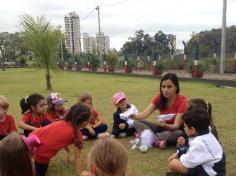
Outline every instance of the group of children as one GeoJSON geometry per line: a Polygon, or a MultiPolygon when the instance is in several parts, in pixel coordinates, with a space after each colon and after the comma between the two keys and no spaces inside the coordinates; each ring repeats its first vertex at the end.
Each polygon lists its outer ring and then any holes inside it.
{"type": "MultiPolygon", "coordinates": [[[[225,156],[222,148],[218,140],[216,128],[213,122],[211,114],[212,108],[211,104],[202,99],[192,99],[185,104],[185,99],[178,95],[179,90],[178,82],[173,84],[174,81],[168,78],[161,81],[160,87],[163,92],[163,97],[170,97],[172,91],[174,96],[180,99],[183,105],[179,106],[180,110],[175,115],[178,120],[172,119],[163,120],[158,122],[158,130],[149,122],[141,119],[151,114],[157,108],[162,110],[161,105],[154,103],[162,101],[160,97],[155,97],[151,104],[143,112],[139,113],[135,105],[128,103],[128,99],[124,92],[118,92],[113,95],[113,102],[117,109],[113,115],[113,125],[111,135],[107,132],[108,126],[102,121],[92,103],[92,96],[87,93],[81,94],[76,104],[65,110],[63,105],[65,101],[58,93],[52,93],[45,99],[42,95],[34,94],[20,100],[20,104],[22,111],[22,117],[19,123],[19,127],[24,130],[24,136],[19,135],[12,116],[7,114],[9,105],[5,97],[0,96],[0,135],[1,139],[0,146],[0,175],[16,175],[43,176],[46,174],[50,160],[61,149],[65,149],[69,155],[70,151],[68,146],[73,143],[76,159],[77,173],[83,176],[116,175],[125,176],[128,162],[128,156],[127,151],[122,144],[111,138],[104,138],[110,136],[116,138],[130,136],[135,136],[135,146],[139,143],[141,151],[145,151],[152,146],[156,146],[165,149],[168,138],[161,138],[161,132],[168,133],[168,137],[175,131],[174,136],[179,135],[175,139],[177,150],[168,160],[170,171],[167,175],[215,175],[225,175],[225,156]],[[90,153],[89,162],[90,170],[81,172],[81,163],[80,150],[83,148],[83,139],[93,139],[96,138],[102,138],[96,142],[90,153]],[[19,153],[19,159],[10,156],[19,153]],[[31,156],[33,157],[35,170],[32,166],[31,156]],[[24,164],[20,163],[21,161],[20,157],[24,160],[24,164]],[[17,163],[12,166],[11,162],[17,163]]],[[[172,104],[178,105],[175,100],[172,104]]],[[[167,108],[171,109],[167,103],[167,108]]]]}

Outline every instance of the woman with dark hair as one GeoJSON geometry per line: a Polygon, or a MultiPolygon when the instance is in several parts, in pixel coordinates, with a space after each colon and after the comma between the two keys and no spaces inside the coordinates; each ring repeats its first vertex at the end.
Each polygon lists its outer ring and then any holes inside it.
{"type": "Polygon", "coordinates": [[[149,128],[155,133],[158,133],[159,141],[155,141],[157,146],[161,144],[160,141],[167,142],[171,144],[175,144],[177,139],[182,133],[181,127],[183,127],[183,123],[181,117],[187,109],[187,102],[186,97],[179,94],[180,90],[177,76],[173,73],[166,73],[162,78],[160,84],[160,93],[152,98],[152,100],[148,107],[143,111],[137,114],[132,115],[134,119],[139,120],[149,128]],[[157,123],[153,123],[142,119],[144,119],[151,115],[157,108],[160,113],[159,120],[158,118],[157,123]],[[163,138],[165,140],[159,140],[163,138]]]}

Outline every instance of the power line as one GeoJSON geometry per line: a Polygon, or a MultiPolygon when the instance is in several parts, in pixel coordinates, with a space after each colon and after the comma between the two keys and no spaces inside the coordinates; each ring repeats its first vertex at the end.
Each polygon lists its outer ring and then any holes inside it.
{"type": "MultiPolygon", "coordinates": [[[[114,3],[103,5],[101,3],[100,7],[107,7],[116,5],[121,4],[129,0],[124,0],[114,3]]],[[[82,20],[81,18],[81,23],[83,21],[91,15],[96,9],[95,7],[91,12],[89,12],[82,20]]]]}
{"type": "Polygon", "coordinates": [[[83,21],[91,15],[96,9],[95,7],[94,9],[85,16],[81,21],[82,22],[83,21]]]}
{"type": "Polygon", "coordinates": [[[102,7],[107,7],[116,5],[124,3],[125,2],[129,0],[124,0],[122,1],[121,1],[114,3],[103,5],[100,6],[102,7]]]}

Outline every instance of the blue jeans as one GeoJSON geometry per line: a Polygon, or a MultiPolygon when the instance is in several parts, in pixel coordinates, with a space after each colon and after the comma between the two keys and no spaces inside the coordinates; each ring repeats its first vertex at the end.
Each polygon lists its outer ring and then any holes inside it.
{"type": "Polygon", "coordinates": [[[95,131],[95,135],[94,136],[89,133],[88,129],[85,128],[81,129],[82,132],[84,136],[88,136],[87,137],[92,139],[93,138],[97,138],[97,137],[99,133],[103,133],[107,131],[108,126],[105,124],[101,124],[101,125],[95,128],[92,129],[95,131]]]}
{"type": "Polygon", "coordinates": [[[35,161],[35,166],[36,176],[45,176],[46,173],[48,168],[48,164],[42,164],[35,161]]]}

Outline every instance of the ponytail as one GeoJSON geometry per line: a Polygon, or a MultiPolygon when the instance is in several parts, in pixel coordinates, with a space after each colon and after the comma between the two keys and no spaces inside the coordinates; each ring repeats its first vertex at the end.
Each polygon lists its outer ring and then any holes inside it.
{"type": "Polygon", "coordinates": [[[23,114],[28,111],[33,109],[30,108],[32,107],[30,106],[35,106],[41,101],[39,100],[43,100],[45,98],[42,95],[38,94],[31,94],[30,96],[23,98],[20,100],[20,106],[22,111],[22,115],[23,114]]]}
{"type": "Polygon", "coordinates": [[[217,130],[212,118],[212,105],[208,102],[206,102],[207,110],[208,114],[209,112],[210,118],[210,125],[212,134],[218,139],[218,135],[217,130]]]}
{"type": "Polygon", "coordinates": [[[214,124],[212,116],[212,105],[208,102],[204,100],[199,98],[194,98],[196,99],[192,99],[189,101],[189,105],[188,109],[191,110],[195,108],[199,108],[203,109],[207,111],[209,115],[210,125],[212,134],[218,139],[218,135],[215,124],[214,124]]]}
{"type": "Polygon", "coordinates": [[[26,111],[30,110],[30,107],[27,102],[28,97],[24,97],[26,98],[22,98],[20,101],[20,105],[22,112],[20,113],[24,114],[26,111]]]}

